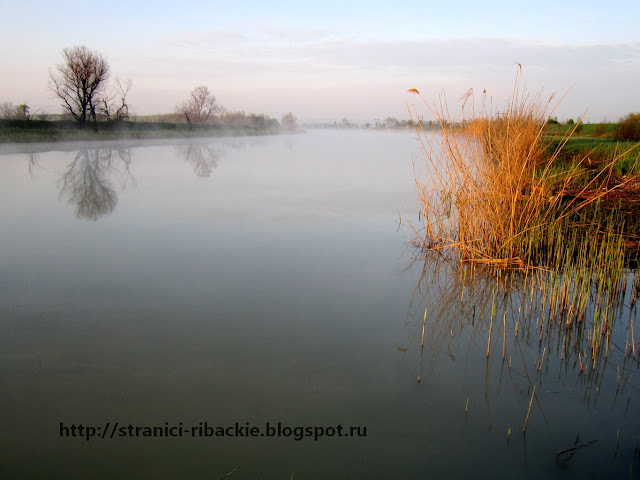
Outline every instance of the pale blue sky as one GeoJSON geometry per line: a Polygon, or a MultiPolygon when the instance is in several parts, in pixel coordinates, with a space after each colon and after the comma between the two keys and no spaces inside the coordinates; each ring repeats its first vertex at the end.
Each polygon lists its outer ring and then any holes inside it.
{"type": "Polygon", "coordinates": [[[389,116],[408,117],[406,101],[416,101],[405,90],[416,87],[429,100],[445,90],[453,110],[458,97],[469,88],[488,92],[499,106],[510,93],[515,73],[515,62],[522,64],[528,90],[562,94],[574,86],[557,110],[558,117],[577,117],[588,109],[588,120],[613,120],[631,111],[640,111],[640,1],[545,1],[521,3],[516,1],[400,2],[236,2],[158,1],[151,3],[129,1],[95,2],[63,1],[55,2],[31,1],[0,1],[0,58],[0,101],[28,102],[33,108],[57,113],[60,108],[47,89],[48,69],[61,61],[61,48],[82,44],[103,54],[111,64],[113,75],[134,80],[130,101],[139,114],[169,112],[197,85],[206,84],[227,109],[262,112],[278,117],[290,110],[303,119],[339,119],[345,116],[362,122],[389,116]]]}

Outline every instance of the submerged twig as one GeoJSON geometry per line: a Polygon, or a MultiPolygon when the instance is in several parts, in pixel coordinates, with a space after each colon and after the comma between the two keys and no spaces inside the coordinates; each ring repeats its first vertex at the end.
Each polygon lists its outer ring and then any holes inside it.
{"type": "Polygon", "coordinates": [[[572,453],[576,450],[585,447],[594,443],[598,441],[597,439],[578,445],[562,450],[561,450],[556,453],[557,456],[568,453],[572,453]]]}

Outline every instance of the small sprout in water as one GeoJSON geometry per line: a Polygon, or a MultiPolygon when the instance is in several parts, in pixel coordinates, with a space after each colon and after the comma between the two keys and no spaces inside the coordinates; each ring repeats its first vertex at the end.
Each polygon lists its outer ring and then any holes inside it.
{"type": "Polygon", "coordinates": [[[421,378],[419,375],[417,378],[417,382],[420,383],[421,379],[421,378]]]}
{"type": "Polygon", "coordinates": [[[466,400],[465,411],[465,415],[468,412],[469,398],[468,396],[466,400]]]}
{"type": "Polygon", "coordinates": [[[238,466],[231,471],[227,473],[227,474],[220,478],[220,480],[223,480],[229,478],[232,474],[238,470],[238,466]]]}
{"type": "Polygon", "coordinates": [[[509,426],[507,433],[507,439],[510,439],[511,434],[511,430],[509,426]]]}

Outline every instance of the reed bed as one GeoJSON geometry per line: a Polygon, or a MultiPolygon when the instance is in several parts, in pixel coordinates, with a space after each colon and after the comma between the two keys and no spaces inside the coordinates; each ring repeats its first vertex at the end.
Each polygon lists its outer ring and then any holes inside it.
{"type": "MultiPolygon", "coordinates": [[[[516,81],[512,98],[503,111],[494,115],[486,111],[484,100],[479,116],[473,110],[470,118],[464,119],[461,128],[448,119],[446,100],[441,98],[439,104],[431,105],[421,98],[440,124],[440,136],[436,139],[424,130],[419,122],[415,123],[427,171],[419,172],[414,162],[415,179],[424,222],[423,246],[429,248],[455,247],[462,261],[499,267],[525,269],[539,267],[557,248],[566,248],[555,243],[557,228],[566,229],[567,223],[614,189],[620,189],[633,180],[628,178],[611,188],[610,182],[616,156],[585,184],[580,175],[580,161],[565,169],[556,169],[556,160],[569,137],[564,137],[550,154],[543,140],[543,133],[550,114],[552,97],[546,103],[521,92],[516,81]],[[582,185],[576,192],[576,185],[582,185]]],[[[580,218],[582,228],[600,228],[582,214],[580,218]]],[[[464,104],[473,94],[467,93],[464,104]]]]}
{"type": "MultiPolygon", "coordinates": [[[[640,244],[628,217],[611,198],[638,181],[638,176],[615,177],[614,166],[621,156],[612,156],[598,172],[584,179],[582,165],[588,158],[577,159],[570,167],[557,168],[561,150],[575,130],[569,132],[551,147],[543,133],[556,105],[553,95],[545,102],[540,95],[529,95],[520,85],[520,74],[518,70],[511,98],[502,111],[495,113],[489,111],[484,97],[477,113],[472,91],[461,97],[463,120],[456,125],[450,120],[445,97],[429,104],[415,89],[411,90],[433,114],[440,126],[440,135],[434,135],[421,127],[415,107],[410,108],[424,162],[422,169],[414,160],[414,178],[421,206],[419,229],[412,224],[414,243],[420,248],[464,267],[463,295],[470,278],[482,276],[505,295],[517,290],[515,326],[536,322],[541,342],[551,326],[566,329],[562,335],[563,353],[572,345],[579,357],[581,368],[596,368],[599,357],[608,355],[612,328],[623,304],[634,306],[640,287],[640,281],[635,274],[640,244]],[[590,329],[586,333],[582,323],[587,323],[590,329]],[[579,325],[574,335],[567,332],[579,325]]],[[[491,326],[496,311],[492,307],[491,326]]],[[[630,315],[631,333],[634,320],[630,315]]],[[[635,348],[635,338],[629,342],[635,348]]],[[[503,330],[503,358],[505,338],[503,330]]]]}

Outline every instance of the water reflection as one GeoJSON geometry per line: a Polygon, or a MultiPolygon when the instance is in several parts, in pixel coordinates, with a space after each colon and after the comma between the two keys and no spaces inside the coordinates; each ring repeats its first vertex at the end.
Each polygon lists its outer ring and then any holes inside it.
{"type": "Polygon", "coordinates": [[[219,142],[213,143],[209,142],[197,141],[175,145],[176,154],[191,166],[195,174],[201,178],[209,178],[218,167],[220,160],[226,156],[231,151],[242,151],[245,147],[250,146],[254,147],[265,145],[265,139],[260,137],[248,137],[246,138],[236,138],[228,139],[224,142],[219,142]]]}
{"type": "MultiPolygon", "coordinates": [[[[134,155],[132,146],[106,147],[102,145],[94,148],[84,148],[76,152],[75,157],[65,168],[58,181],[60,198],[76,206],[74,215],[78,218],[95,221],[112,213],[118,204],[118,191],[122,191],[129,185],[137,185],[131,170],[134,155]]],[[[239,151],[248,145],[257,146],[265,144],[263,139],[251,138],[253,139],[233,139],[216,143],[196,141],[174,145],[175,156],[189,164],[199,178],[209,178],[218,167],[220,161],[230,150],[239,151]]],[[[40,162],[40,153],[36,150],[25,152],[29,174],[32,178],[43,168],[40,162]]]]}
{"type": "Polygon", "coordinates": [[[176,152],[187,162],[191,165],[195,174],[199,177],[204,178],[209,177],[218,166],[219,161],[225,153],[224,147],[220,144],[189,143],[176,146],[176,152]]]}
{"type": "MultiPolygon", "coordinates": [[[[610,307],[611,314],[604,348],[594,348],[594,343],[601,341],[594,318],[595,306],[590,306],[583,321],[566,324],[562,314],[554,315],[553,289],[545,289],[520,272],[510,274],[461,264],[456,260],[436,252],[418,251],[410,267],[418,267],[420,274],[411,302],[407,354],[418,361],[417,378],[425,392],[440,385],[443,379],[457,390],[460,412],[465,422],[482,424],[485,416],[487,433],[497,430],[506,441],[522,445],[525,471],[536,453],[527,450],[527,436],[531,433],[533,451],[538,451],[540,434],[546,431],[545,443],[557,445],[553,455],[554,465],[559,472],[569,468],[575,473],[588,469],[589,457],[606,459],[597,467],[619,471],[640,470],[640,444],[637,395],[640,384],[640,364],[634,330],[636,319],[635,291],[631,272],[627,275],[625,292],[610,307]]],[[[595,304],[597,299],[592,295],[589,300],[595,304]]]]}
{"type": "MultiPolygon", "coordinates": [[[[471,353],[487,359],[485,374],[487,384],[492,378],[491,368],[498,364],[500,369],[497,380],[499,390],[504,374],[508,375],[518,402],[530,396],[536,384],[539,391],[535,401],[541,408],[542,392],[579,391],[581,400],[587,405],[595,405],[602,394],[609,396],[613,406],[622,398],[625,405],[639,386],[640,365],[634,329],[636,306],[632,272],[626,277],[622,295],[615,297],[608,308],[612,312],[604,341],[599,337],[596,306],[589,306],[584,321],[563,323],[563,314],[551,300],[558,293],[535,282],[520,272],[505,273],[461,264],[453,259],[433,252],[419,252],[411,261],[421,265],[421,274],[413,295],[411,310],[413,321],[411,341],[422,349],[420,375],[428,377],[443,359],[447,358],[453,362],[463,353],[468,360],[471,353]],[[605,345],[594,349],[594,344],[602,340],[605,345]]],[[[592,296],[594,305],[598,300],[592,296]]]]}
{"type": "Polygon", "coordinates": [[[28,165],[28,169],[30,177],[33,177],[37,168],[41,168],[39,161],[39,153],[35,152],[30,152],[25,155],[27,155],[28,165]]]}
{"type": "MultiPolygon", "coordinates": [[[[408,296],[415,284],[408,274],[398,278],[405,236],[396,230],[397,208],[413,196],[408,165],[398,161],[398,152],[411,137],[350,131],[298,135],[292,152],[285,137],[216,140],[227,155],[208,179],[199,179],[171,141],[140,148],[133,141],[130,168],[140,189],[119,190],[122,178],[100,165],[119,201],[113,214],[96,223],[75,220],[72,207],[57,201],[62,178],[78,151],[41,153],[35,179],[29,179],[24,152],[3,162],[3,203],[16,205],[3,211],[2,315],[0,343],[3,426],[3,478],[75,477],[112,478],[115,458],[123,471],[137,471],[142,462],[149,466],[148,477],[172,478],[171,464],[183,463],[202,478],[240,466],[239,478],[291,478],[333,478],[336,471],[353,478],[549,478],[555,452],[573,446],[577,430],[549,440],[537,402],[538,396],[551,427],[555,420],[547,405],[556,399],[551,375],[537,388],[526,441],[532,474],[521,474],[522,425],[531,395],[514,347],[508,342],[507,360],[501,363],[500,331],[494,323],[494,348],[488,363],[485,354],[491,299],[481,322],[457,311],[460,289],[451,290],[451,316],[435,324],[433,305],[443,291],[427,293],[428,283],[446,285],[448,266],[440,267],[440,278],[426,277],[423,291],[416,295],[414,337],[403,361],[392,347],[399,334],[397,320],[406,314],[408,296]],[[251,439],[117,439],[109,443],[58,437],[59,421],[98,423],[109,420],[148,425],[192,419],[219,423],[279,421],[294,425],[342,422],[369,427],[367,439],[327,439],[317,442],[251,439]],[[425,334],[424,364],[433,357],[433,374],[416,384],[424,306],[429,305],[427,330],[443,332],[441,344],[425,334]],[[329,207],[346,221],[317,222],[329,207]],[[492,433],[485,426],[485,391],[490,402],[492,433]],[[48,451],[69,461],[51,465],[48,451]],[[300,226],[300,212],[312,219],[300,226]],[[247,151],[237,156],[233,142],[247,151]],[[259,246],[254,238],[257,224],[260,228],[259,246]],[[514,432],[507,446],[507,426],[514,432]]],[[[577,450],[569,468],[603,444],[614,455],[617,423],[610,423],[612,430],[596,444],[577,450]]],[[[621,459],[627,459],[629,433],[621,426],[621,459]]],[[[592,432],[581,430],[579,445],[595,438],[592,432]]],[[[115,167],[125,168],[115,152],[115,167]]],[[[591,465],[580,470],[588,478],[591,465]]]]}
{"type": "Polygon", "coordinates": [[[113,186],[114,182],[120,182],[123,189],[129,183],[136,183],[129,168],[132,158],[131,149],[95,148],[93,149],[81,149],[67,168],[59,183],[60,197],[66,197],[69,203],[76,205],[75,214],[77,218],[95,220],[111,213],[117,205],[117,194],[113,186]]]}

